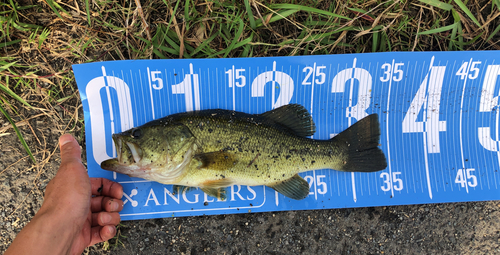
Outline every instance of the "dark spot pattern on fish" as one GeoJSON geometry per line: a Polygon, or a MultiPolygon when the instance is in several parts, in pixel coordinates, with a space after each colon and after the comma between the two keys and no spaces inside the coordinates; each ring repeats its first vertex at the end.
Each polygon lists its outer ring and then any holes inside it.
{"type": "Polygon", "coordinates": [[[284,157],[288,160],[290,157],[291,159],[291,155],[287,155],[284,157]]]}
{"type": "Polygon", "coordinates": [[[232,151],[236,150],[232,147],[228,147],[230,146],[224,148],[221,150],[225,152],[226,151],[232,151]]]}

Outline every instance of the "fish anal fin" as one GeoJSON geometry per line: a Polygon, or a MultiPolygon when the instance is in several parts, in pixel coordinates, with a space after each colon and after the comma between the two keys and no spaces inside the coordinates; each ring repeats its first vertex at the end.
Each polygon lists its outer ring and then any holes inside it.
{"type": "Polygon", "coordinates": [[[200,162],[199,168],[204,168],[216,170],[227,170],[237,164],[237,160],[234,154],[229,152],[223,151],[217,151],[213,152],[197,154],[193,157],[200,162]]]}
{"type": "Polygon", "coordinates": [[[226,196],[226,189],[224,188],[215,188],[205,187],[200,189],[208,195],[216,198],[221,201],[225,201],[227,197],[226,196]]]}
{"type": "Polygon", "coordinates": [[[306,198],[309,194],[309,186],[308,182],[301,177],[297,174],[289,179],[275,183],[277,184],[267,185],[285,196],[296,200],[300,200],[306,198]]]}
{"type": "Polygon", "coordinates": [[[206,193],[208,195],[216,198],[222,201],[226,200],[226,190],[225,188],[233,184],[235,182],[228,178],[223,178],[223,179],[205,181],[205,182],[201,183],[200,187],[202,191],[206,193]]]}
{"type": "Polygon", "coordinates": [[[285,128],[290,130],[293,133],[298,136],[305,137],[310,136],[314,134],[316,130],[315,125],[309,112],[302,105],[296,104],[288,104],[267,112],[261,114],[261,116],[268,119],[285,128]]]}

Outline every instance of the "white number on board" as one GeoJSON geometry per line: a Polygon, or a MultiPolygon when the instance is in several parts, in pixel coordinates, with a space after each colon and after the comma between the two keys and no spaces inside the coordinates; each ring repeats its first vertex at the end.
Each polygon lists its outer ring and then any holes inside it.
{"type": "Polygon", "coordinates": [[[231,88],[235,85],[237,87],[244,87],[246,84],[246,77],[241,73],[245,72],[245,69],[234,69],[234,65],[233,68],[225,72],[227,74],[228,74],[229,87],[231,88]]]}
{"type": "MultiPolygon", "coordinates": [[[[322,180],[322,178],[326,178],[326,176],[324,175],[316,175],[316,185],[318,194],[322,194],[322,195],[327,193],[327,183],[322,180]]],[[[308,175],[303,178],[309,183],[309,188],[311,188],[313,186],[314,182],[314,177],[308,175]]],[[[313,195],[314,193],[314,191],[310,191],[309,195],[313,195]]]]}
{"type": "MultiPolygon", "coordinates": [[[[401,174],[401,172],[392,172],[392,182],[393,188],[394,190],[399,191],[403,190],[403,183],[402,179],[397,176],[401,174]]],[[[391,183],[390,174],[386,172],[383,172],[379,177],[384,179],[384,186],[381,186],[382,191],[386,192],[391,190],[391,183]]]]}
{"type": "Polygon", "coordinates": [[[152,84],[152,86],[155,90],[159,90],[163,88],[163,81],[160,77],[156,76],[161,74],[161,71],[152,71],[150,72],[151,76],[151,81],[153,82],[157,82],[154,84],[152,84]]]}
{"type": "Polygon", "coordinates": [[[467,184],[470,187],[476,187],[477,185],[477,180],[476,176],[472,173],[476,170],[472,168],[467,168],[469,169],[458,169],[455,181],[455,183],[460,184],[462,188],[466,187],[467,184]]]}
{"type": "Polygon", "coordinates": [[[326,69],[326,66],[316,66],[316,62],[313,67],[309,66],[304,67],[303,72],[307,74],[306,75],[302,83],[302,85],[311,85],[312,83],[312,78],[310,81],[311,76],[313,77],[315,84],[320,85],[325,83],[326,79],[326,74],[325,74],[323,69],[326,69]]]}
{"type": "Polygon", "coordinates": [[[349,105],[346,110],[346,116],[349,120],[349,125],[352,125],[351,119],[353,118],[358,121],[364,117],[368,116],[367,109],[369,108],[371,100],[372,82],[372,77],[370,73],[365,69],[356,67],[356,60],[355,58],[352,68],[348,68],[341,71],[333,78],[332,83],[332,93],[343,93],[348,85],[350,86],[349,95],[349,105]],[[353,93],[354,80],[358,80],[358,88],[357,101],[356,105],[353,105],[354,97],[353,93]]]}
{"type": "Polygon", "coordinates": [[[200,110],[200,102],[199,81],[198,74],[194,74],[192,64],[190,64],[190,74],[186,74],[184,80],[177,84],[172,85],[172,94],[184,94],[185,99],[186,111],[200,110]]]}
{"type": "Polygon", "coordinates": [[[384,72],[384,76],[382,77],[380,77],[380,81],[384,82],[388,82],[391,78],[391,75],[394,82],[395,81],[397,82],[402,80],[403,76],[403,70],[399,69],[401,68],[405,65],[402,63],[395,63],[393,67],[390,63],[386,63],[382,65],[382,68],[385,69],[384,72]],[[392,75],[395,74],[397,75],[392,75]]]}
{"type": "Polygon", "coordinates": [[[446,121],[439,121],[440,112],[439,114],[442,87],[446,66],[436,66],[431,68],[430,73],[425,77],[412,101],[410,106],[403,120],[402,127],[404,133],[423,133],[424,137],[424,147],[426,143],[428,153],[440,153],[439,132],[446,131],[446,121]],[[417,117],[421,111],[423,114],[423,121],[417,121],[417,117]]]}
{"type": "Polygon", "coordinates": [[[463,81],[468,75],[468,79],[475,79],[478,77],[479,73],[479,68],[476,67],[476,65],[481,64],[481,61],[474,61],[476,62],[471,62],[470,66],[470,69],[467,68],[469,68],[469,64],[470,62],[464,62],[455,75],[460,76],[460,77],[463,81]]]}
{"type": "Polygon", "coordinates": [[[480,144],[486,149],[490,151],[500,151],[499,144],[500,142],[498,134],[499,134],[499,125],[498,120],[500,116],[500,112],[496,108],[498,107],[498,103],[499,95],[495,95],[497,84],[498,77],[500,76],[500,65],[489,65],[487,68],[483,84],[480,100],[480,112],[489,112],[496,111],[496,116],[497,122],[496,126],[492,131],[491,127],[478,127],[478,136],[480,144]],[[496,139],[493,139],[491,135],[492,133],[496,133],[496,139]]]}

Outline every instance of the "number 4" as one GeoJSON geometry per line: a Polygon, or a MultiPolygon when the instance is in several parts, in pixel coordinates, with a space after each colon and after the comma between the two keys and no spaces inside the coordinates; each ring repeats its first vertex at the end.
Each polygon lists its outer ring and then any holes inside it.
{"type": "Polygon", "coordinates": [[[430,74],[426,76],[415,96],[412,101],[410,106],[403,120],[402,127],[404,133],[424,133],[424,144],[426,144],[428,153],[440,153],[439,132],[446,131],[446,121],[440,121],[439,118],[440,114],[439,113],[441,93],[446,66],[437,66],[431,68],[430,74]],[[417,116],[423,110],[423,121],[417,121],[417,116]]]}

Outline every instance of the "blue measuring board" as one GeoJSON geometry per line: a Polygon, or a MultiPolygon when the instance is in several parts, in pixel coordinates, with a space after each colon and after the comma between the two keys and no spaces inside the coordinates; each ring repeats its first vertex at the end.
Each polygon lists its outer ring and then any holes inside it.
{"type": "Polygon", "coordinates": [[[100,62],[74,65],[73,69],[80,92],[85,115],[88,169],[90,177],[104,177],[121,183],[124,188],[124,208],[121,214],[123,220],[201,215],[274,211],[397,205],[427,203],[495,200],[500,199],[500,108],[500,51],[470,51],[466,52],[432,52],[388,53],[225,59],[139,60],[100,62]],[[228,188],[228,200],[220,201],[197,190],[181,194],[173,192],[172,185],[165,185],[102,170],[99,163],[116,155],[111,135],[168,115],[180,112],[220,108],[258,114],[291,103],[301,104],[310,111],[317,128],[314,139],[328,139],[369,114],[378,113],[381,126],[381,147],[387,157],[388,165],[384,171],[369,173],[348,173],[331,170],[316,170],[301,174],[310,185],[310,194],[305,200],[296,201],[288,198],[265,186],[233,186],[228,188]]]}

